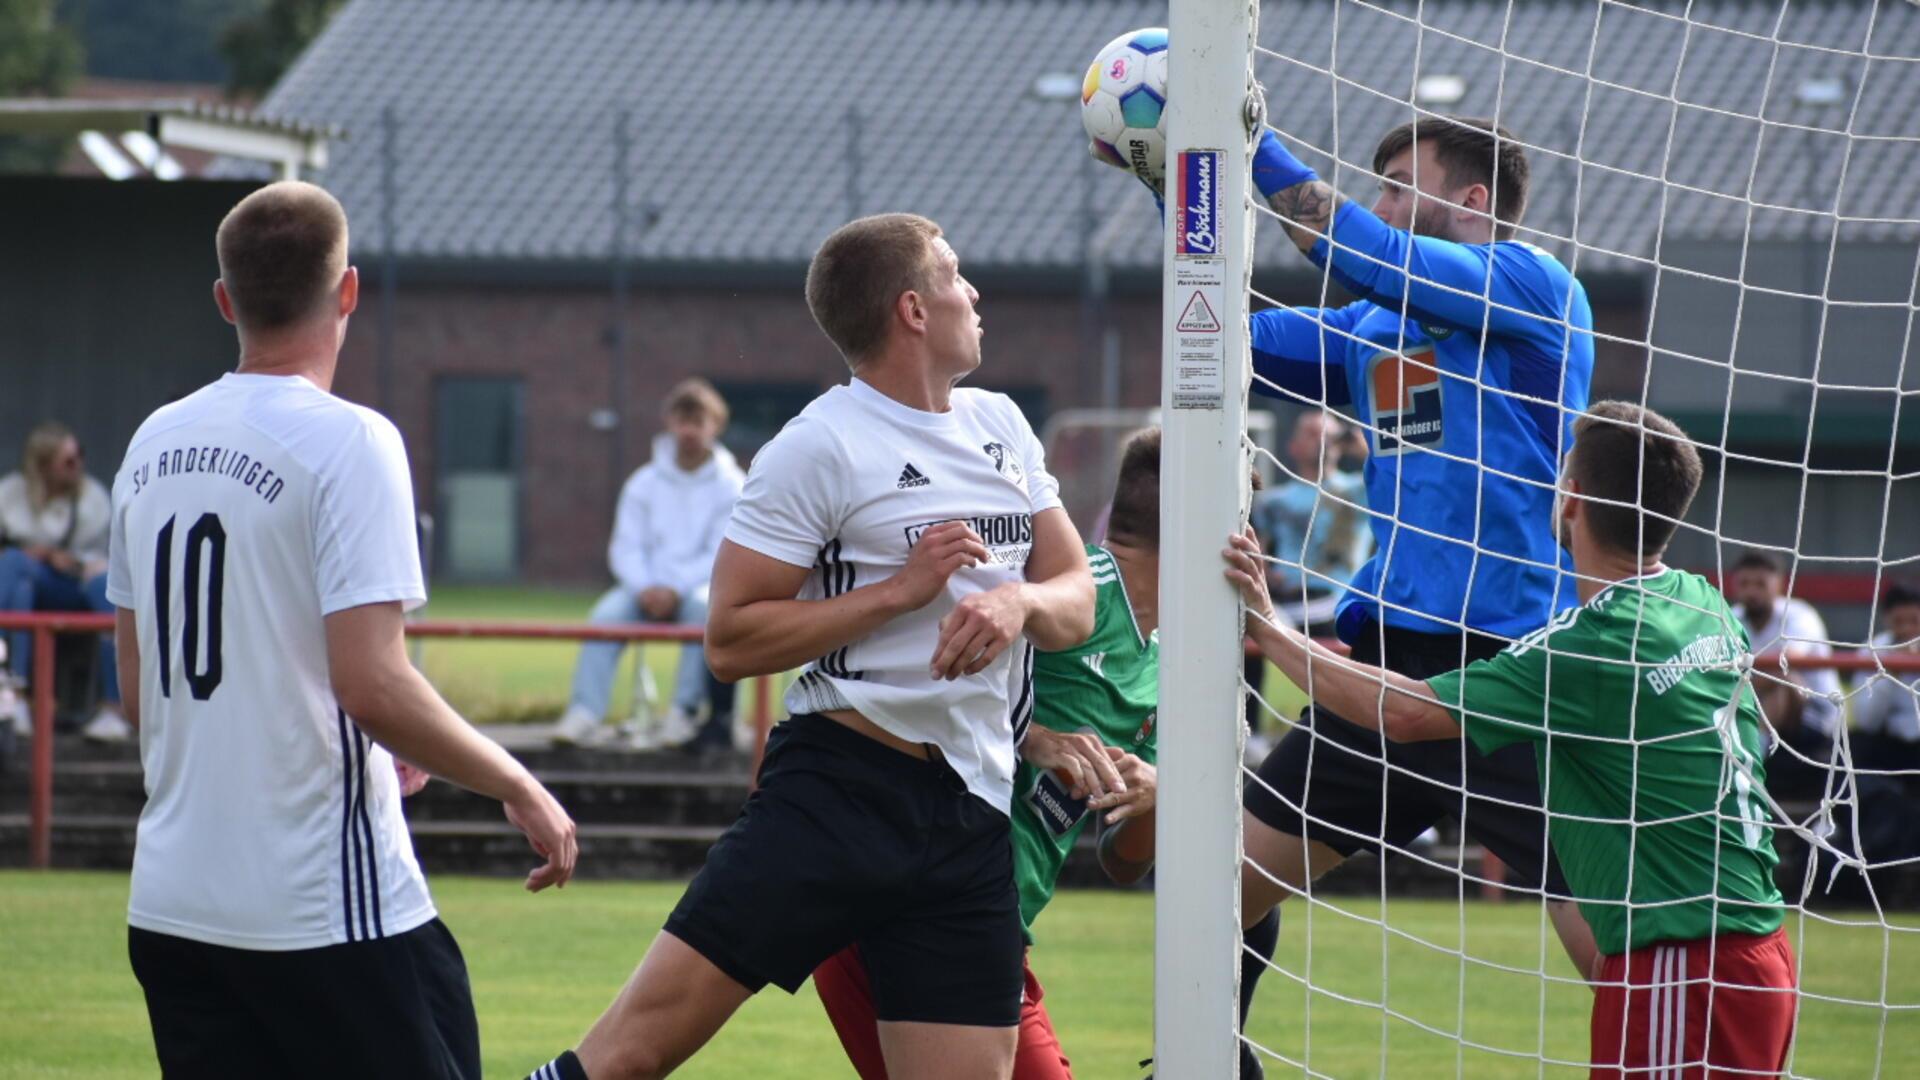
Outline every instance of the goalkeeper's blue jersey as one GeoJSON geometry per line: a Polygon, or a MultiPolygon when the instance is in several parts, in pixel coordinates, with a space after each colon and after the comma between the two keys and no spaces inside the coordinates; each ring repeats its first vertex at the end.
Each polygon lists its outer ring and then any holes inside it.
{"type": "Polygon", "coordinates": [[[1525,243],[1461,244],[1393,229],[1359,204],[1345,203],[1336,211],[1330,231],[1309,256],[1361,300],[1338,308],[1264,310],[1251,316],[1256,393],[1349,411],[1370,430],[1370,452],[1365,468],[1368,509],[1378,551],[1354,578],[1338,612],[1339,633],[1350,642],[1368,619],[1427,633],[1457,632],[1461,626],[1511,639],[1530,632],[1576,601],[1569,562],[1553,537],[1551,521],[1559,463],[1572,442],[1572,422],[1587,405],[1593,360],[1592,315],[1584,289],[1557,259],[1525,243]]]}

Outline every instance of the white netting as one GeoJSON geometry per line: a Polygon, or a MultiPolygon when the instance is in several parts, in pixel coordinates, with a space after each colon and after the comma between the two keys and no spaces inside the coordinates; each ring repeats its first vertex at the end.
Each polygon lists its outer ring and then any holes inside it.
{"type": "MultiPolygon", "coordinates": [[[[1720,767],[1722,791],[1772,835],[1800,985],[1789,1076],[1906,1076],[1920,1047],[1920,770],[1915,715],[1920,643],[1889,640],[1881,598],[1891,584],[1920,577],[1920,427],[1906,398],[1920,392],[1920,371],[1909,364],[1920,261],[1920,7],[1902,1],[1623,3],[1615,0],[1267,0],[1260,10],[1255,62],[1271,125],[1321,178],[1364,207],[1376,199],[1375,145],[1396,124],[1450,114],[1495,118],[1525,151],[1533,173],[1516,238],[1544,248],[1586,286],[1593,323],[1504,301],[1492,283],[1414,282],[1481,302],[1484,321],[1540,320],[1593,344],[1591,400],[1628,399],[1677,419],[1701,453],[1707,476],[1664,561],[1724,583],[1749,550],[1779,559],[1783,594],[1824,613],[1825,624],[1796,617],[1752,655],[1689,655],[1677,671],[1735,671],[1773,707],[1766,784],[1731,740],[1720,767]]],[[[1564,954],[1539,891],[1510,882],[1454,820],[1377,858],[1361,854],[1286,900],[1280,943],[1244,1035],[1273,1076],[1584,1075],[1592,991],[1564,954]]],[[[1321,455],[1269,454],[1282,482],[1313,492],[1293,509],[1302,544],[1333,519],[1361,515],[1379,536],[1446,538],[1451,528],[1420,507],[1451,499],[1480,521],[1487,483],[1551,492],[1555,481],[1472,438],[1399,442],[1399,419],[1360,424],[1373,449],[1460,461],[1482,477],[1474,492],[1362,488],[1341,476],[1331,435],[1321,455]]],[[[1255,307],[1293,308],[1323,322],[1330,350],[1358,337],[1314,313],[1353,296],[1293,250],[1281,217],[1255,195],[1264,219],[1254,262],[1255,307]]],[[[1567,410],[1562,382],[1523,382],[1504,369],[1474,380],[1475,421],[1499,398],[1554,419],[1567,410]]],[[[1369,387],[1292,389],[1255,371],[1255,389],[1278,401],[1283,423],[1310,411],[1366,416],[1369,387]]],[[[1293,550],[1273,553],[1299,611],[1339,584],[1342,573],[1293,550]]],[[[1272,671],[1254,690],[1269,736],[1292,725],[1304,696],[1272,671]]],[[[1489,541],[1475,525],[1458,551],[1470,581],[1497,564],[1549,565],[1489,541]]],[[[1446,379],[1407,342],[1373,338],[1368,347],[1404,356],[1398,382],[1446,379]]],[[[1718,799],[1711,808],[1640,813],[1631,832],[1697,817],[1722,819],[1718,799]]],[[[1306,771],[1309,802],[1318,763],[1351,752],[1316,733],[1306,771]]],[[[1483,611],[1421,612],[1453,626],[1488,631],[1483,611]]],[[[1624,733],[1573,738],[1645,751],[1661,743],[1624,733]]],[[[1415,611],[1388,587],[1375,597],[1387,610],[1415,611]]],[[[1391,563],[1385,577],[1445,570],[1391,563]]],[[[1511,802],[1476,796],[1468,816],[1511,802]]],[[[1571,745],[1567,735],[1548,734],[1542,753],[1571,745]]],[[[1642,706],[1637,677],[1622,724],[1642,706]]]]}

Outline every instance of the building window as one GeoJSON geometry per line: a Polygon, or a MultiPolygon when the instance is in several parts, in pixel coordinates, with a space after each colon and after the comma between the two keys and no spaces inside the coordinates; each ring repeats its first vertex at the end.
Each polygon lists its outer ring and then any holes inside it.
{"type": "Polygon", "coordinates": [[[520,561],[523,446],[523,387],[520,378],[472,377],[441,377],[435,383],[436,575],[465,580],[508,579],[517,575],[520,561]]]}
{"type": "Polygon", "coordinates": [[[818,384],[809,382],[769,382],[727,381],[714,384],[729,406],[731,421],[722,441],[745,465],[754,454],[822,391],[818,384]]]}

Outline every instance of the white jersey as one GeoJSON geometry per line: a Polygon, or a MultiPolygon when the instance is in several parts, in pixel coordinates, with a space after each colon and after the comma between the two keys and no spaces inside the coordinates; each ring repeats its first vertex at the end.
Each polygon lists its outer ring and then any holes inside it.
{"type": "MultiPolygon", "coordinates": [[[[1765,623],[1756,630],[1744,605],[1736,607],[1737,616],[1748,631],[1753,653],[1784,651],[1811,658],[1825,658],[1833,655],[1824,620],[1810,604],[1795,598],[1779,597],[1765,623]]],[[[1841,712],[1833,697],[1841,691],[1838,673],[1834,668],[1801,669],[1809,694],[1804,698],[1801,719],[1803,725],[1820,734],[1831,736],[1841,712]]]]}
{"type": "Polygon", "coordinates": [[[136,432],[115,482],[108,597],[138,617],[141,752],[148,798],[138,825],[129,910],[133,927],[219,945],[269,951],[312,948],[399,934],[433,919],[436,912],[412,851],[391,756],[344,715],[330,687],[324,616],[344,609],[389,600],[415,607],[424,601],[410,477],[403,443],[389,420],[332,396],[302,378],[233,374],[153,414],[136,432]]]}
{"type": "Polygon", "coordinates": [[[898,403],[857,379],[817,398],[756,455],[725,535],[735,543],[789,564],[814,568],[798,598],[827,599],[887,579],[903,568],[912,546],[928,527],[955,519],[968,522],[992,553],[989,563],[951,575],[943,596],[808,665],[786,695],[792,714],[851,708],[903,740],[935,744],[973,792],[1005,813],[1010,805],[1015,758],[1011,717],[1022,687],[1012,687],[1014,662],[1027,646],[1018,641],[983,671],[948,682],[930,677],[940,621],[964,596],[1023,579],[1033,541],[1033,515],[1061,505],[1057,482],[1046,472],[1042,447],[1018,407],[1003,394],[957,388],[947,413],[929,413],[898,403]]]}

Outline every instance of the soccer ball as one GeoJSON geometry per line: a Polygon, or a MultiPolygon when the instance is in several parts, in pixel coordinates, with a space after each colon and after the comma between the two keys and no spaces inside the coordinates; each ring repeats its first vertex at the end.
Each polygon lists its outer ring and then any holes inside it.
{"type": "Polygon", "coordinates": [[[1119,36],[1101,50],[1087,72],[1082,89],[1082,121],[1097,156],[1113,165],[1130,171],[1157,191],[1162,189],[1165,170],[1165,111],[1168,57],[1166,28],[1143,28],[1119,36]]]}

